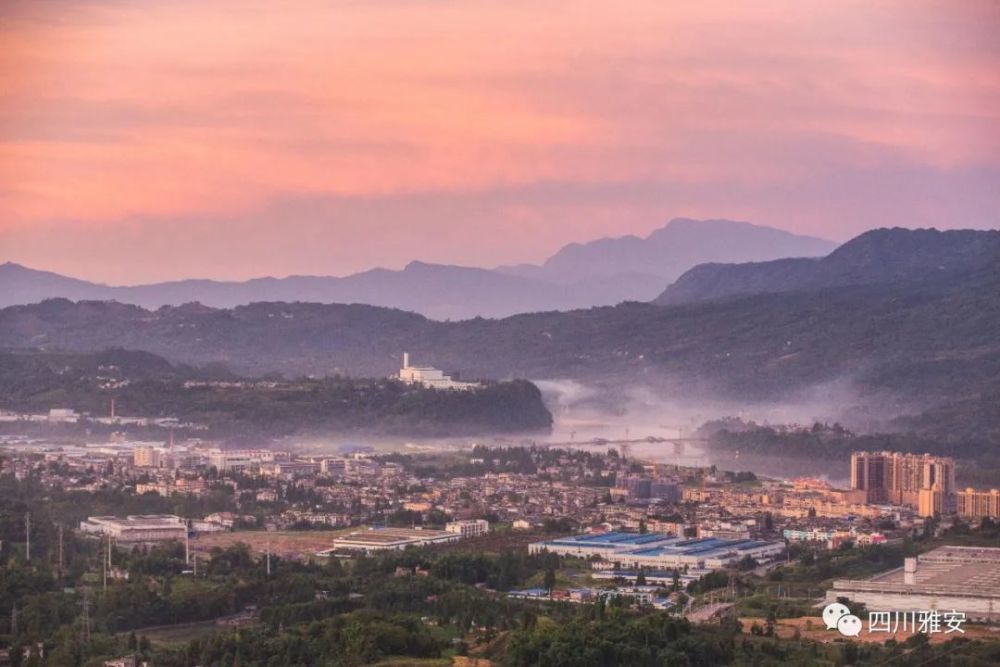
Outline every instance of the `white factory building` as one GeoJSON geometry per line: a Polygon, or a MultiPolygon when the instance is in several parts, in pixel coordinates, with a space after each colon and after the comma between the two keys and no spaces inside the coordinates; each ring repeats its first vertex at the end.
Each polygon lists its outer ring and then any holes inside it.
{"type": "Polygon", "coordinates": [[[403,352],[403,365],[398,375],[398,379],[405,383],[413,385],[419,385],[429,388],[449,390],[468,390],[478,388],[479,383],[462,382],[454,380],[449,376],[444,374],[441,370],[432,367],[410,366],[409,353],[403,352]]]}
{"type": "Polygon", "coordinates": [[[700,570],[711,570],[730,566],[749,556],[760,562],[769,561],[783,553],[785,549],[784,541],[773,542],[745,539],[731,540],[715,538],[684,538],[662,533],[644,534],[612,532],[608,533],[580,535],[529,544],[529,553],[548,552],[585,558],[598,556],[623,568],[685,568],[700,570]]]}
{"type": "MultiPolygon", "coordinates": [[[[333,548],[330,552],[343,550],[370,553],[381,551],[401,550],[411,546],[420,546],[452,542],[462,539],[462,535],[457,533],[439,530],[394,528],[372,528],[374,529],[356,531],[333,540],[333,548]]],[[[324,556],[329,552],[320,552],[324,556]]]]}
{"type": "Polygon", "coordinates": [[[80,523],[80,530],[85,533],[109,536],[117,542],[124,544],[137,544],[186,539],[187,526],[184,520],[175,515],[131,515],[124,518],[109,516],[93,516],[80,523]]]}
{"type": "Polygon", "coordinates": [[[489,533],[489,525],[488,521],[481,519],[477,520],[462,520],[447,523],[445,528],[447,532],[459,534],[462,538],[477,537],[489,533]]]}
{"type": "Polygon", "coordinates": [[[241,450],[215,450],[209,453],[209,463],[220,472],[229,472],[233,473],[246,472],[259,468],[261,465],[275,461],[275,451],[260,449],[243,449],[241,450]]]}
{"type": "Polygon", "coordinates": [[[919,556],[905,559],[904,566],[875,576],[866,580],[834,580],[832,589],[827,592],[827,600],[832,602],[841,597],[865,604],[870,611],[907,612],[936,610],[942,612],[962,612],[971,620],[1000,620],[1000,548],[953,546],[943,546],[919,556]]]}

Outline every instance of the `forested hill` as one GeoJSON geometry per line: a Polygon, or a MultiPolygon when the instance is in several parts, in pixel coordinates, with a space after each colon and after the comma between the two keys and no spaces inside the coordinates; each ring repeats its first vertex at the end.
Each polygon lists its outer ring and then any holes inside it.
{"type": "Polygon", "coordinates": [[[669,305],[756,294],[839,288],[861,285],[897,285],[933,281],[953,281],[957,274],[980,271],[1000,264],[1000,231],[914,229],[873,229],[849,241],[823,258],[792,258],[761,262],[725,264],[713,263],[701,264],[687,271],[654,301],[660,305],[669,305]]]}
{"type": "Polygon", "coordinates": [[[119,416],[172,417],[209,426],[213,436],[253,435],[266,436],[318,433],[448,436],[536,431],[550,428],[553,421],[536,386],[524,380],[487,384],[480,389],[468,391],[440,391],[413,387],[394,380],[335,378],[279,380],[273,378],[239,381],[224,369],[176,366],[153,354],[116,349],[93,353],[53,353],[22,351],[0,353],[0,409],[29,413],[43,413],[53,407],[64,407],[99,416],[107,415],[112,397],[119,416]]]}
{"type": "Polygon", "coordinates": [[[996,269],[951,280],[901,288],[894,285],[766,295],[670,307],[634,303],[562,313],[540,313],[495,320],[477,319],[458,322],[437,322],[403,311],[356,305],[261,303],[227,310],[194,306],[168,307],[153,311],[115,303],[56,300],[0,310],[0,347],[91,351],[119,347],[149,351],[175,362],[199,365],[217,361],[242,374],[386,376],[399,368],[402,351],[408,350],[417,361],[478,378],[617,378],[635,383],[668,378],[685,385],[687,391],[703,390],[743,399],[791,394],[809,385],[846,378],[864,388],[886,389],[912,396],[950,398],[997,386],[1000,370],[1000,284],[996,269]]]}
{"type": "MultiPolygon", "coordinates": [[[[1000,445],[1000,322],[1000,266],[952,276],[944,280],[762,295],[667,307],[637,303],[585,310],[522,315],[504,319],[436,322],[412,313],[360,305],[261,303],[233,309],[213,309],[195,305],[148,310],[110,302],[73,302],[58,300],[0,310],[0,348],[95,351],[118,347],[149,351],[177,363],[198,366],[218,362],[243,375],[386,377],[398,369],[404,349],[419,363],[459,372],[466,378],[568,378],[599,383],[651,387],[667,396],[727,398],[746,403],[778,399],[799,400],[808,389],[830,386],[846,387],[845,397],[822,399],[834,410],[836,400],[877,407],[882,417],[924,414],[902,425],[942,438],[962,440],[972,447],[1000,445]]],[[[529,396],[526,411],[533,415],[535,396],[529,396]]]]}

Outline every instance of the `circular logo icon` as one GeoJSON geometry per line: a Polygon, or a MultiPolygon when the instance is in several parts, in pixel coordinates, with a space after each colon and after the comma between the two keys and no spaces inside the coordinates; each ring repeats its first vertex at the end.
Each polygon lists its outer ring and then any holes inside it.
{"type": "Polygon", "coordinates": [[[848,615],[841,616],[837,624],[837,628],[840,633],[847,637],[855,637],[860,634],[862,627],[862,621],[858,616],[851,614],[846,614],[848,615]]]}
{"type": "Polygon", "coordinates": [[[845,605],[837,601],[826,606],[822,613],[822,617],[826,625],[826,629],[837,629],[840,618],[851,613],[849,608],[845,605]]]}

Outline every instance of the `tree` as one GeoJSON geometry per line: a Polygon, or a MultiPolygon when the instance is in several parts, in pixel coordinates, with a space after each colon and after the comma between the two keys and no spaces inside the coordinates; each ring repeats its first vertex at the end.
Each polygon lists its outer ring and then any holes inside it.
{"type": "Polygon", "coordinates": [[[556,580],[556,575],[553,569],[550,568],[545,571],[543,583],[543,587],[547,590],[550,597],[555,586],[556,580]]]}
{"type": "Polygon", "coordinates": [[[645,573],[640,569],[637,576],[636,581],[636,586],[643,586],[647,584],[645,573]]]}

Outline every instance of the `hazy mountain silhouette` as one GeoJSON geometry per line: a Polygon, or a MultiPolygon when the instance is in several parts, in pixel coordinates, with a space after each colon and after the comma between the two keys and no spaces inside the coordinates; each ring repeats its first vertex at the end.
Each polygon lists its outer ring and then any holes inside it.
{"type": "Polygon", "coordinates": [[[74,300],[115,300],[148,308],[196,302],[223,309],[260,301],[336,303],[360,303],[410,310],[435,319],[461,319],[473,317],[503,317],[518,313],[581,308],[619,303],[628,300],[649,301],[686,269],[705,261],[748,261],[791,256],[823,255],[836,245],[831,242],[749,224],[715,220],[707,221],[675,220],[646,238],[624,237],[566,246],[541,266],[523,266],[486,269],[412,262],[401,270],[375,269],[344,277],[292,276],[285,278],[260,278],[238,282],[193,279],[134,286],[111,286],[78,280],[9,263],[0,266],[0,307],[37,302],[47,298],[68,298],[74,300]]]}
{"type": "Polygon", "coordinates": [[[644,238],[633,236],[601,239],[587,243],[573,243],[564,247],[539,266],[505,267],[508,272],[561,282],[616,276],[653,277],[660,283],[670,283],[693,265],[711,262],[738,262],[759,261],[789,257],[816,257],[826,255],[837,246],[834,242],[743,222],[724,220],[696,220],[677,218],[644,238]]]}
{"type": "MultiPolygon", "coordinates": [[[[366,305],[263,302],[227,309],[194,304],[147,309],[117,302],[53,300],[0,309],[0,347],[90,352],[116,347],[154,352],[174,362],[200,365],[219,363],[244,374],[385,376],[397,370],[404,349],[423,362],[480,378],[565,378],[620,387],[649,386],[664,395],[719,397],[743,401],[794,400],[808,390],[831,385],[848,387],[846,393],[883,415],[937,410],[939,428],[1000,444],[1000,262],[996,262],[997,232],[946,232],[879,230],[867,233],[822,260],[792,260],[730,267],[757,280],[727,283],[749,285],[768,293],[745,295],[721,292],[725,297],[671,305],[643,303],[452,322],[435,321],[415,313],[366,305]]],[[[445,282],[451,271],[424,265],[411,268],[445,282]]],[[[489,272],[471,270],[469,281],[489,272]]]]}
{"type": "Polygon", "coordinates": [[[94,351],[112,347],[145,350],[178,362],[202,365],[218,361],[241,373],[388,375],[399,367],[401,350],[410,350],[420,361],[448,369],[461,369],[475,377],[570,378],[650,383],[666,377],[693,392],[699,386],[727,395],[759,398],[845,377],[861,384],[899,390],[923,400],[1000,384],[1000,266],[973,272],[953,272],[936,281],[901,282],[750,296],[666,307],[641,303],[563,312],[525,314],[498,320],[435,321],[410,312],[357,304],[259,303],[224,310],[192,305],[149,310],[114,302],[54,300],[0,309],[0,348],[94,351]]]}
{"type": "Polygon", "coordinates": [[[895,228],[872,230],[852,239],[823,258],[792,258],[765,262],[732,264],[703,264],[690,269],[660,295],[654,302],[663,305],[686,303],[737,296],[842,287],[937,280],[948,274],[975,271],[1000,263],[1000,231],[906,229],[895,228]]]}

